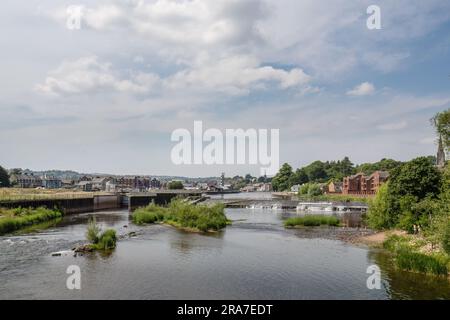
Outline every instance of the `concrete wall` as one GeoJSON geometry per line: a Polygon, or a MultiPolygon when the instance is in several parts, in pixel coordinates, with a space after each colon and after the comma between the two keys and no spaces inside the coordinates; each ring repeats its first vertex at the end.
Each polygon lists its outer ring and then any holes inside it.
{"type": "Polygon", "coordinates": [[[20,201],[4,202],[0,203],[1,207],[11,208],[24,207],[26,208],[31,207],[31,208],[44,207],[51,209],[56,208],[60,210],[65,214],[70,214],[94,211],[94,202],[92,197],[87,198],[69,199],[46,200],[24,200],[20,201]]]}
{"type": "Polygon", "coordinates": [[[51,209],[56,208],[60,210],[65,214],[70,214],[90,212],[101,210],[116,209],[121,207],[121,200],[120,195],[102,195],[93,197],[70,199],[57,199],[51,200],[47,199],[37,200],[28,200],[1,202],[0,207],[13,208],[22,207],[26,208],[31,207],[31,208],[44,207],[51,209]]]}
{"type": "Polygon", "coordinates": [[[93,203],[94,201],[94,210],[103,210],[120,208],[121,206],[121,196],[119,195],[101,195],[97,196],[94,196],[93,203]]]}

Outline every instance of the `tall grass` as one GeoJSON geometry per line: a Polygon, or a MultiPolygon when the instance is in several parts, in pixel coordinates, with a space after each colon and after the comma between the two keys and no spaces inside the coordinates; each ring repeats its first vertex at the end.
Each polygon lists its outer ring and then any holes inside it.
{"type": "Polygon", "coordinates": [[[411,243],[409,237],[395,235],[391,235],[383,242],[383,247],[393,253],[395,261],[397,267],[403,270],[438,275],[443,275],[447,276],[449,271],[447,266],[449,262],[449,260],[447,256],[435,254],[425,254],[417,251],[422,245],[411,243]]]}
{"type": "Polygon", "coordinates": [[[112,229],[109,229],[105,231],[99,236],[98,241],[93,247],[94,249],[101,250],[110,250],[115,248],[116,246],[117,237],[116,235],[116,231],[112,229]]]}
{"type": "Polygon", "coordinates": [[[340,223],[338,218],[334,216],[318,215],[305,215],[307,216],[288,218],[290,219],[286,219],[284,223],[286,227],[305,226],[319,226],[323,225],[334,226],[338,226],[340,223]]]}
{"type": "Polygon", "coordinates": [[[60,211],[56,210],[52,210],[41,207],[35,209],[27,208],[5,209],[1,209],[0,216],[0,235],[8,233],[27,227],[54,219],[60,218],[64,215],[60,211]]]}
{"type": "Polygon", "coordinates": [[[444,259],[437,256],[427,255],[422,253],[416,252],[406,249],[402,249],[397,251],[396,258],[396,262],[398,267],[404,270],[410,271],[414,271],[438,275],[448,275],[447,261],[444,259]]]}
{"type": "Polygon", "coordinates": [[[133,213],[132,217],[133,223],[140,224],[162,222],[178,227],[201,231],[203,232],[210,231],[216,231],[225,227],[229,222],[224,213],[224,206],[220,204],[212,206],[196,205],[190,204],[177,199],[171,202],[168,207],[162,207],[152,204],[146,207],[138,209],[133,213]]]}
{"type": "Polygon", "coordinates": [[[93,218],[89,219],[88,225],[86,233],[86,237],[90,242],[94,243],[94,244],[98,242],[99,240],[101,229],[97,224],[96,221],[95,217],[91,217],[93,218]]]}
{"type": "Polygon", "coordinates": [[[96,250],[110,250],[115,248],[117,240],[116,231],[112,229],[108,229],[102,233],[101,228],[97,225],[95,217],[92,217],[89,221],[86,233],[86,238],[91,242],[90,247],[96,250]]]}

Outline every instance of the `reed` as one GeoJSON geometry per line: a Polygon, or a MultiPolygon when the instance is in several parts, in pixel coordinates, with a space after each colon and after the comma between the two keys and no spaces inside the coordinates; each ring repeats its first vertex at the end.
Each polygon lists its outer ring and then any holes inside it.
{"type": "Polygon", "coordinates": [[[132,218],[133,222],[137,224],[143,224],[161,222],[166,223],[181,228],[190,229],[194,231],[200,231],[204,232],[211,231],[216,231],[224,228],[229,222],[224,213],[224,206],[220,204],[212,206],[196,205],[190,204],[177,199],[171,202],[168,207],[163,207],[152,204],[146,207],[138,209],[133,213],[132,218]]]}
{"type": "Polygon", "coordinates": [[[305,226],[310,227],[314,227],[323,225],[334,226],[339,226],[340,222],[338,218],[334,216],[318,215],[305,215],[307,216],[288,218],[290,219],[286,219],[284,223],[286,227],[305,226]]]}
{"type": "Polygon", "coordinates": [[[398,267],[404,270],[437,275],[444,276],[448,275],[447,261],[441,257],[438,256],[428,255],[403,248],[398,250],[396,254],[396,263],[398,267]]]}

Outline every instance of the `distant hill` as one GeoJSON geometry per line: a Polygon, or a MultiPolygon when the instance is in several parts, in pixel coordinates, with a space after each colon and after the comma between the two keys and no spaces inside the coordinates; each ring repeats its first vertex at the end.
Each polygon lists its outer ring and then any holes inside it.
{"type": "MultiPolygon", "coordinates": [[[[81,173],[71,170],[59,170],[55,169],[47,170],[38,170],[38,171],[27,169],[16,168],[14,169],[10,169],[9,172],[10,174],[14,172],[20,172],[24,174],[31,174],[35,175],[40,176],[46,175],[55,177],[61,179],[77,179],[84,176],[99,176],[101,177],[106,176],[110,176],[114,177],[119,176],[136,176],[134,175],[119,175],[103,173],[81,173]]],[[[195,178],[180,176],[154,175],[145,175],[135,175],[138,176],[143,176],[148,177],[155,178],[162,181],[179,180],[190,182],[205,182],[218,179],[220,177],[203,177],[195,178]]]]}

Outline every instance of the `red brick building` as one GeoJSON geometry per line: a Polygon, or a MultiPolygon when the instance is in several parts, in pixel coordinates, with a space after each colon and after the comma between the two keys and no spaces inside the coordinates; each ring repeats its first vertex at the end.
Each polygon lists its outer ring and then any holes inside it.
{"type": "Polygon", "coordinates": [[[389,174],[385,171],[377,171],[369,176],[365,176],[362,172],[355,175],[350,176],[343,179],[342,194],[367,195],[374,195],[382,184],[387,181],[389,174]]]}

